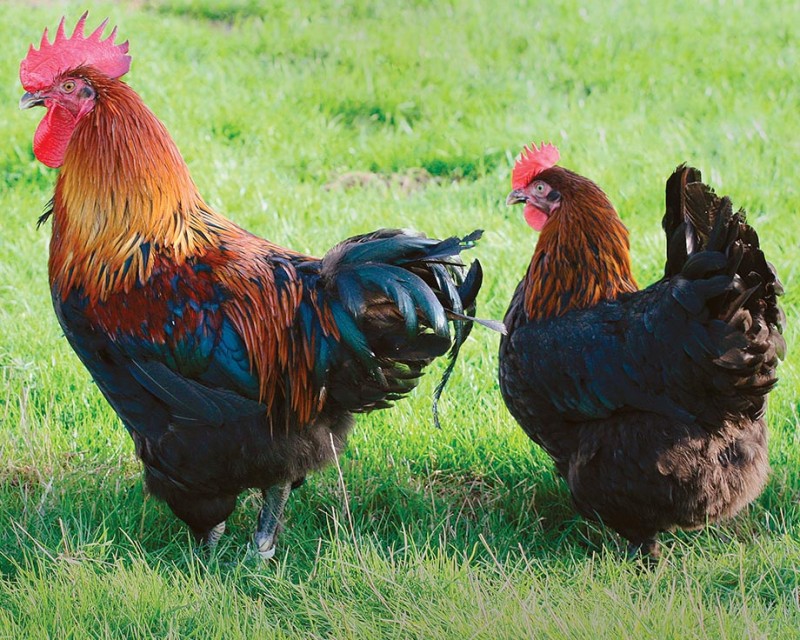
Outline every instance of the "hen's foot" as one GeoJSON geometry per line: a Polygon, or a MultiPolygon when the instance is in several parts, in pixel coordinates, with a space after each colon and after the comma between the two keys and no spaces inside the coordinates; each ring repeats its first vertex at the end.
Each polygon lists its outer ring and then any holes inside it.
{"type": "Polygon", "coordinates": [[[627,557],[629,561],[640,561],[649,568],[653,567],[657,563],[660,556],[660,551],[659,544],[655,537],[652,537],[637,541],[631,540],[628,545],[627,552],[627,557]]]}

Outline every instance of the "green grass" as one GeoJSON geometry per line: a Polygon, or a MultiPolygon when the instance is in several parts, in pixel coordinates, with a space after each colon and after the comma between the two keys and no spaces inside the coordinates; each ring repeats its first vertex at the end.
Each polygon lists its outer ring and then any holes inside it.
{"type": "MultiPolygon", "coordinates": [[[[497,337],[475,328],[442,404],[443,430],[432,429],[429,403],[439,364],[413,396],[390,411],[360,418],[344,457],[292,496],[276,563],[240,563],[258,504],[246,494],[231,521],[217,561],[207,563],[193,556],[186,531],[163,505],[145,496],[131,442],[61,335],[50,305],[46,273],[48,228],[35,229],[35,220],[51,195],[55,174],[34,160],[30,141],[42,112],[19,112],[18,62],[47,25],[52,31],[63,12],[74,22],[85,4],[44,2],[23,8],[0,3],[0,97],[5,108],[0,110],[0,337],[0,638],[154,637],[641,638],[795,637],[800,621],[800,451],[797,359],[791,351],[769,409],[771,480],[763,495],[736,520],[693,534],[663,535],[667,557],[650,573],[621,561],[621,545],[612,533],[575,516],[564,484],[506,412],[496,384],[497,337]]],[[[518,213],[503,206],[513,157],[529,140],[551,140],[561,147],[562,163],[603,185],[631,231],[634,268],[641,283],[654,280],[665,261],[660,223],[664,180],[678,163],[689,160],[718,189],[746,208],[786,286],[787,340],[791,349],[797,337],[800,167],[800,4],[676,0],[663,15],[660,3],[590,2],[276,2],[188,0],[109,5],[92,9],[91,24],[108,14],[131,44],[134,65],[127,80],[168,125],[209,203],[253,231],[299,250],[320,254],[339,239],[380,226],[405,226],[440,235],[487,229],[475,253],[486,269],[480,313],[500,318],[536,242],[518,213]],[[378,172],[385,181],[334,189],[350,172],[378,172]],[[423,167],[433,179],[400,184],[423,167]]]]}

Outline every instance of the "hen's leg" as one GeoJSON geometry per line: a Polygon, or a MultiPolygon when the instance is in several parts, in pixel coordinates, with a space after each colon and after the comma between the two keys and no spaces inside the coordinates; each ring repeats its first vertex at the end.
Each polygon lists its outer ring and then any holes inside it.
{"type": "Polygon", "coordinates": [[[263,499],[263,505],[258,515],[256,531],[254,537],[256,552],[262,559],[267,560],[273,557],[276,550],[275,543],[281,518],[292,487],[291,483],[286,483],[275,485],[262,491],[263,499]]]}
{"type": "Polygon", "coordinates": [[[628,560],[642,560],[646,565],[651,566],[655,564],[660,556],[660,552],[658,542],[655,536],[653,536],[637,540],[629,540],[627,554],[628,560]]]}

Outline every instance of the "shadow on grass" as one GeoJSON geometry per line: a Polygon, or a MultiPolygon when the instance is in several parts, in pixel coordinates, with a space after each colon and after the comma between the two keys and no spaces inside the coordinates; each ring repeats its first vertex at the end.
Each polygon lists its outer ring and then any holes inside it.
{"type": "MultiPolygon", "coordinates": [[[[624,562],[625,544],[610,529],[577,516],[566,487],[554,470],[533,459],[530,464],[491,470],[483,474],[454,466],[428,470],[399,465],[384,470],[379,476],[349,456],[341,461],[341,475],[335,465],[310,477],[304,486],[293,492],[286,511],[285,528],[278,541],[282,574],[291,581],[303,581],[314,571],[321,554],[334,547],[368,548],[388,558],[411,553],[465,559],[488,565],[534,561],[561,568],[599,555],[624,562]]],[[[245,561],[260,502],[258,492],[243,492],[215,557],[196,556],[188,530],[164,504],[144,493],[138,461],[126,460],[88,467],[85,460],[69,458],[62,467],[43,474],[36,470],[20,469],[6,475],[0,485],[0,575],[10,578],[33,557],[57,563],[128,563],[142,558],[186,571],[198,562],[210,563],[224,571],[245,561]]],[[[752,515],[696,533],[661,534],[666,549],[718,549],[740,540],[746,547],[781,529],[775,522],[764,520],[764,506],[757,502],[752,515]]],[[[767,507],[775,500],[770,488],[761,499],[767,507]]]]}
{"type": "MultiPolygon", "coordinates": [[[[298,580],[314,568],[321,548],[342,540],[358,545],[364,542],[388,555],[401,554],[410,548],[492,562],[521,556],[563,563],[565,558],[580,558],[602,549],[610,534],[576,516],[565,485],[550,473],[536,477],[521,470],[513,475],[480,476],[462,469],[443,469],[411,476],[402,468],[389,469],[379,477],[364,477],[356,460],[346,459],[341,477],[334,466],[310,477],[304,486],[293,492],[286,513],[285,528],[279,540],[279,553],[288,557],[286,571],[298,580]]],[[[0,483],[0,574],[12,577],[28,555],[66,562],[97,561],[101,563],[140,557],[181,567],[192,562],[193,546],[187,529],[163,503],[145,494],[137,463],[112,464],[87,468],[82,460],[66,460],[64,467],[43,475],[33,470],[16,470],[0,483]]],[[[258,492],[244,492],[231,518],[217,557],[222,564],[238,562],[245,557],[260,504],[258,492]]]]}

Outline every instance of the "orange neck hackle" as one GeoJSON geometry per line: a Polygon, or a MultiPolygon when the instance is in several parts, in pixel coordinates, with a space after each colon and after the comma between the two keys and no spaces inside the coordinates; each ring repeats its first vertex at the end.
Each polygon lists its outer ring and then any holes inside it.
{"type": "Polygon", "coordinates": [[[50,274],[52,284],[65,296],[72,288],[81,287],[91,299],[104,299],[112,290],[127,290],[137,281],[144,282],[152,269],[154,249],[169,255],[178,263],[196,252],[208,238],[208,227],[213,219],[226,226],[231,224],[215,214],[205,205],[177,148],[163,125],[143,103],[137,94],[123,82],[110,79],[89,68],[76,70],[89,79],[98,94],[97,105],[77,126],[70,141],[56,186],[53,208],[54,224],[51,245],[50,274]]]}
{"type": "Polygon", "coordinates": [[[561,192],[563,200],[558,211],[545,225],[541,232],[528,270],[524,287],[524,310],[530,320],[539,320],[562,315],[571,310],[591,307],[603,301],[616,299],[620,294],[638,290],[631,268],[628,232],[606,195],[592,182],[559,167],[543,172],[539,177],[561,192]]]}

